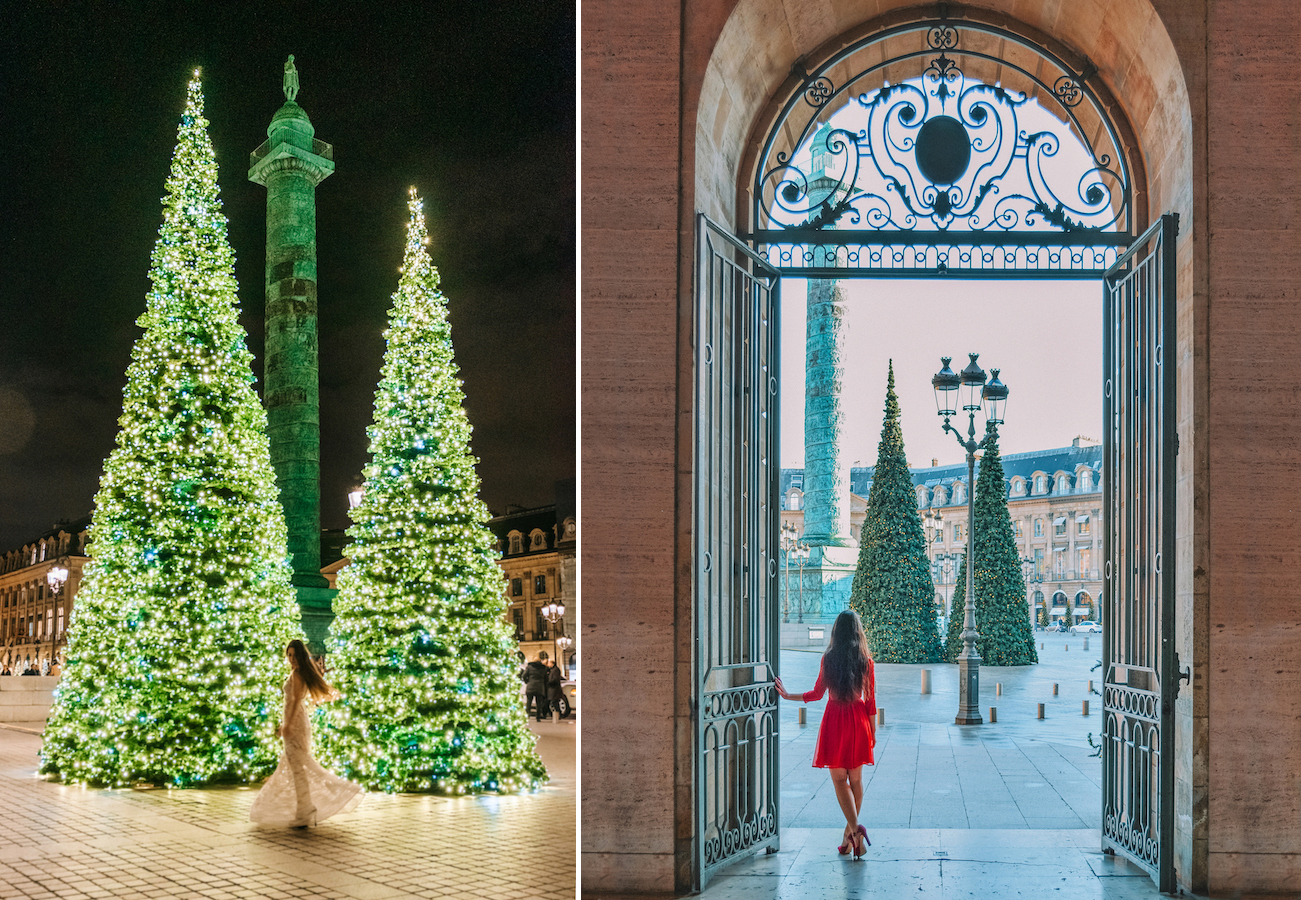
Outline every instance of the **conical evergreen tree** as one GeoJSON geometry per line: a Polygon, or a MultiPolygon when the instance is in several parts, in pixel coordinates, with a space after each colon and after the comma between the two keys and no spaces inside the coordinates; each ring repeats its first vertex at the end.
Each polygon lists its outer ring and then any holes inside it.
{"type": "Polygon", "coordinates": [[[254,389],[250,355],[237,315],[234,261],[218,194],[217,168],[196,71],[182,117],[150,273],[152,284],[139,325],[145,330],[133,348],[115,447],[106,461],[92,517],[90,561],[70,626],[67,662],[42,750],[42,771],[69,782],[118,785],[142,780],[177,785],[254,779],[275,765],[285,643],[301,634],[287,557],[286,528],[269,457],[265,415],[254,389]]]}
{"type": "Polygon", "coordinates": [[[443,295],[427,251],[423,206],[413,190],[403,269],[385,337],[388,342],[369,435],[372,460],[365,472],[364,496],[349,530],[351,564],[341,572],[332,628],[332,678],[345,700],[325,711],[320,740],[322,758],[367,788],[389,791],[506,791],[532,788],[545,778],[521,700],[513,631],[503,618],[506,600],[487,509],[478,497],[479,485],[443,295]]]}
{"type": "Polygon", "coordinates": [[[884,422],[865,521],[860,536],[860,554],[851,590],[850,606],[862,617],[875,661],[892,663],[919,663],[939,661],[941,654],[934,602],[934,591],[921,521],[906,458],[891,360],[889,371],[884,422]]]}
{"type": "MultiPolygon", "coordinates": [[[[984,454],[980,462],[976,482],[974,530],[972,534],[976,564],[975,585],[977,630],[981,636],[977,646],[984,666],[1029,665],[1038,662],[1026,598],[1027,593],[1007,504],[1004,470],[1001,461],[996,430],[989,429],[983,442],[984,454]]],[[[945,648],[945,657],[954,662],[961,651],[966,589],[966,555],[960,564],[945,648]]]]}

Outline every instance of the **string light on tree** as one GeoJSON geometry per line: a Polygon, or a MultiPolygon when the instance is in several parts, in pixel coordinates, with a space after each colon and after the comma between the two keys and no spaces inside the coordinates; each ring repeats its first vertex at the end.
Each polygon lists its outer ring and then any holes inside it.
{"type": "Polygon", "coordinates": [[[340,574],[332,631],[331,678],[346,699],[322,711],[320,758],[347,777],[373,790],[453,793],[524,790],[538,786],[546,776],[524,714],[512,630],[504,618],[506,600],[487,508],[478,497],[479,484],[443,295],[429,255],[422,202],[411,189],[405,256],[385,335],[387,346],[369,434],[371,459],[351,514],[349,565],[340,574]]]}
{"type": "Polygon", "coordinates": [[[278,750],[274,730],[286,668],[283,647],[301,635],[287,561],[286,532],[269,458],[265,415],[253,387],[252,359],[238,318],[234,264],[217,185],[217,169],[197,69],[188,91],[163,204],[163,220],[153,254],[145,313],[136,322],[144,331],[132,350],[116,444],[105,463],[92,519],[88,562],[70,625],[66,665],[44,738],[42,772],[68,782],[119,785],[143,781],[176,785],[253,780],[274,767],[278,750]]]}

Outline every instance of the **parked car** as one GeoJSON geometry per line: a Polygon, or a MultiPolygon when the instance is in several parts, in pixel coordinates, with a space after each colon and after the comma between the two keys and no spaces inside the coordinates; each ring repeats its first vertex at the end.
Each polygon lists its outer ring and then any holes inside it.
{"type": "Polygon", "coordinates": [[[562,692],[559,704],[559,712],[560,718],[568,718],[571,712],[577,708],[577,682],[573,680],[567,680],[562,682],[562,692]]]}
{"type": "Polygon", "coordinates": [[[1073,634],[1086,633],[1100,633],[1102,629],[1099,622],[1088,620],[1079,623],[1070,627],[1069,631],[1073,634]]]}

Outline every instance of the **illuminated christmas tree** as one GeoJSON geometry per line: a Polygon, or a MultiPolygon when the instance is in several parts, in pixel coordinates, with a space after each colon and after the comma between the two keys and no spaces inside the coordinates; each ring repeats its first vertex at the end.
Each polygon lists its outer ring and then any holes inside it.
{"type": "MultiPolygon", "coordinates": [[[[980,638],[976,645],[983,664],[989,666],[1030,665],[1038,662],[1030,619],[1026,587],[1007,504],[1006,482],[996,432],[991,429],[986,438],[976,482],[974,527],[972,533],[976,566],[974,578],[976,625],[980,638]]],[[[966,560],[965,555],[959,567],[944,655],[948,661],[955,662],[962,649],[961,635],[965,614],[966,560]]]]}
{"type": "Polygon", "coordinates": [[[917,501],[906,459],[892,365],[889,370],[884,422],[865,520],[860,537],[860,554],[851,589],[850,605],[862,618],[875,661],[894,663],[922,663],[939,661],[941,652],[933,599],[934,592],[921,522],[917,510],[917,501]]]}
{"type": "Polygon", "coordinates": [[[69,782],[118,785],[142,781],[178,785],[255,779],[276,764],[285,643],[301,634],[287,559],[286,533],[265,437],[266,417],[253,387],[252,360],[237,315],[234,261],[218,194],[217,169],[197,71],[189,86],[163,205],[163,222],[154,248],[145,313],[136,321],[145,331],[133,347],[116,445],[106,460],[92,518],[89,564],[71,621],[66,666],[44,737],[42,772],[69,782]]]}
{"type": "Polygon", "coordinates": [[[369,434],[372,460],[366,469],[363,498],[349,530],[351,564],[341,572],[332,630],[331,679],[344,698],[324,711],[319,741],[321,761],[372,790],[456,792],[528,790],[546,778],[522,704],[513,630],[504,619],[505,595],[487,508],[478,497],[479,484],[443,295],[427,251],[423,206],[413,190],[402,277],[390,312],[386,351],[369,434]]]}

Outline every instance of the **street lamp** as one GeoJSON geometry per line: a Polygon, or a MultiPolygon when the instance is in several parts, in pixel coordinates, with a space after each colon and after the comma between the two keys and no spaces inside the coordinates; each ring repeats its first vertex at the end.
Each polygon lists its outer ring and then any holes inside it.
{"type": "Polygon", "coordinates": [[[64,586],[69,579],[69,570],[64,567],[55,565],[47,573],[47,581],[54,598],[55,609],[50,612],[54,613],[49,617],[51,631],[47,636],[51,644],[51,662],[55,661],[56,651],[56,640],[53,631],[54,623],[58,620],[57,609],[58,601],[64,586]]]}
{"type": "Polygon", "coordinates": [[[545,605],[541,608],[541,612],[545,619],[551,627],[553,634],[553,652],[557,652],[557,640],[555,637],[555,626],[563,616],[565,612],[565,606],[561,603],[552,602],[545,605]]]}
{"type": "Polygon", "coordinates": [[[1026,586],[1027,596],[1027,602],[1030,614],[1031,625],[1034,626],[1036,612],[1033,599],[1037,584],[1042,583],[1042,574],[1036,570],[1036,560],[1032,557],[1026,556],[1021,558],[1023,569],[1023,578],[1026,586]]]}
{"type": "MultiPolygon", "coordinates": [[[[934,543],[937,534],[942,533],[943,523],[943,516],[941,511],[928,508],[924,514],[923,521],[926,544],[926,551],[928,559],[928,567],[936,571],[935,561],[932,557],[934,543]]],[[[940,595],[943,596],[943,590],[940,595]]]]}
{"type": "Polygon", "coordinates": [[[970,364],[958,374],[950,368],[951,357],[942,357],[942,369],[932,379],[938,413],[943,419],[943,431],[953,433],[960,446],[966,451],[968,470],[968,514],[966,560],[967,577],[965,610],[962,634],[963,648],[958,657],[960,680],[960,702],[955,724],[983,724],[979,709],[979,666],[981,659],[975,644],[979,637],[975,614],[974,570],[974,539],[975,452],[985,447],[1003,420],[1008,388],[998,379],[999,369],[992,369],[993,378],[987,382],[986,374],[977,363],[978,353],[969,353],[970,364]],[[962,410],[969,415],[968,437],[964,441],[959,430],[950,424],[950,419],[957,415],[955,404],[961,394],[962,410]],[[983,408],[986,418],[985,436],[977,442],[974,421],[975,413],[983,408]]]}
{"type": "Polygon", "coordinates": [[[564,662],[563,668],[565,677],[567,680],[569,676],[567,662],[567,650],[573,643],[572,639],[563,635],[557,638],[555,642],[561,655],[559,662],[564,662]]]}
{"type": "Polygon", "coordinates": [[[350,510],[358,508],[362,501],[364,493],[363,487],[359,485],[348,492],[348,505],[350,510]]]}
{"type": "MultiPolygon", "coordinates": [[[[780,541],[783,557],[784,576],[783,581],[783,621],[789,623],[789,561],[793,552],[798,559],[807,559],[809,551],[808,545],[798,539],[796,526],[791,522],[786,522],[781,525],[780,541]]],[[[802,623],[802,583],[801,586],[801,601],[800,620],[802,623]]],[[[802,560],[801,562],[801,583],[802,581],[802,560]]]]}

